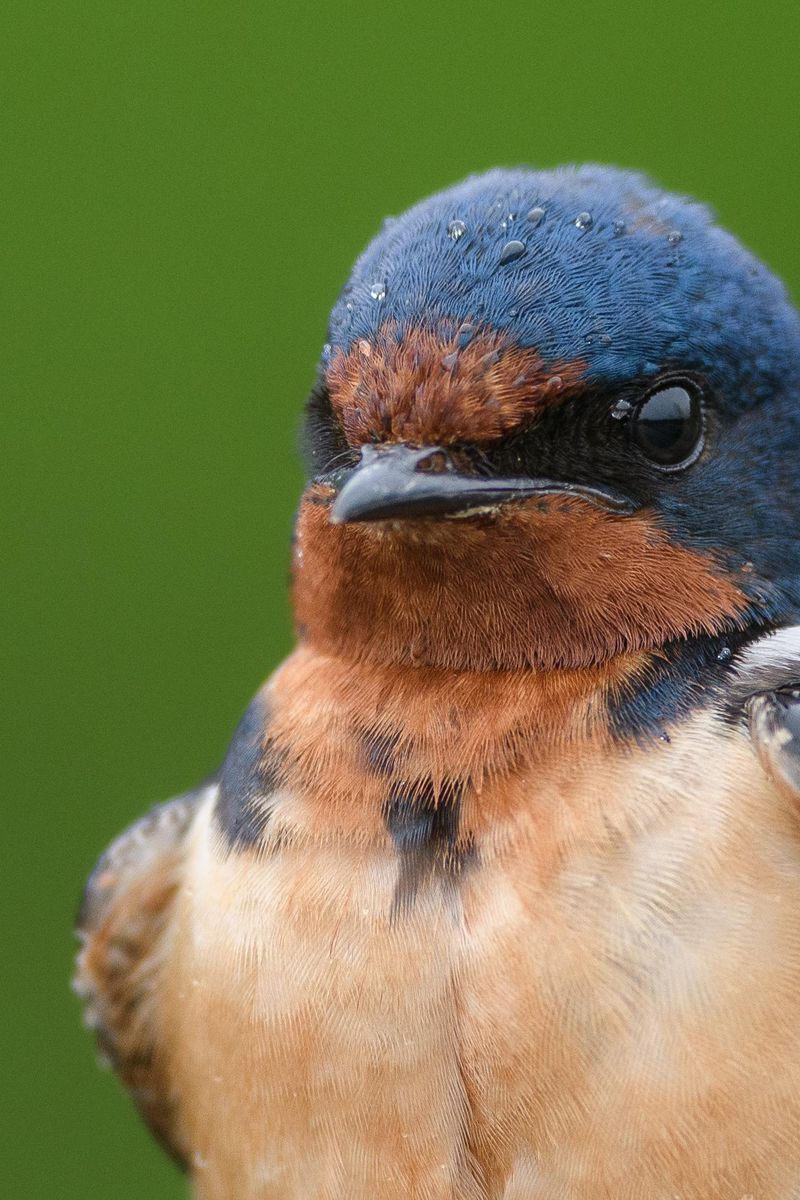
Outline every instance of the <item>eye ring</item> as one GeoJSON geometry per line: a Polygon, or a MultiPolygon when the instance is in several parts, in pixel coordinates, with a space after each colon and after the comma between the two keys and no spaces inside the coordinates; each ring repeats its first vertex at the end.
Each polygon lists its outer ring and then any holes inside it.
{"type": "Polygon", "coordinates": [[[653,466],[665,473],[683,471],[697,461],[705,445],[705,415],[702,389],[696,381],[682,376],[662,378],[648,390],[634,406],[629,419],[630,437],[640,454],[653,466]]]}

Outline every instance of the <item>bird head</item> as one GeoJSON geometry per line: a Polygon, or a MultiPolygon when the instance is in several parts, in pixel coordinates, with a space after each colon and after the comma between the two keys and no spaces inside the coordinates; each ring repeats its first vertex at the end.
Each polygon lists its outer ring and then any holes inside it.
{"type": "Polygon", "coordinates": [[[322,649],[368,659],[472,670],[587,668],[624,654],[657,653],[670,642],[779,624],[800,607],[800,471],[800,320],[779,281],[696,203],[663,192],[639,175],[600,166],[550,171],[500,170],[469,179],[387,222],[358,261],[332,312],[318,380],[307,407],[306,439],[310,478],[300,509],[295,567],[297,622],[322,649]]]}

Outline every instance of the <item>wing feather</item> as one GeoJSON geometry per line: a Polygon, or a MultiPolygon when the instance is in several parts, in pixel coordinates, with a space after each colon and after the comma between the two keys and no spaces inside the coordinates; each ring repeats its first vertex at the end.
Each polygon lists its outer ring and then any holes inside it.
{"type": "Polygon", "coordinates": [[[185,857],[186,836],[201,801],[216,790],[207,786],[156,806],[115,840],[99,860],[87,883],[77,922],[77,933],[81,943],[73,987],[84,1001],[85,1023],[94,1029],[101,1054],[122,1080],[154,1135],[177,1161],[185,1163],[186,1155],[175,1098],[172,1094],[159,1044],[159,983],[167,951],[166,936],[185,857]]]}
{"type": "Polygon", "coordinates": [[[784,797],[796,806],[800,806],[800,687],[788,687],[779,690],[755,695],[748,701],[747,710],[751,737],[765,771],[784,797]]]}

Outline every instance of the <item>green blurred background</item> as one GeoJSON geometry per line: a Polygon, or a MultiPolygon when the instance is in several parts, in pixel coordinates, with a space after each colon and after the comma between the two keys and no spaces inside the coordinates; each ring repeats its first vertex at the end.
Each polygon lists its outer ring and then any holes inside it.
{"type": "Polygon", "coordinates": [[[16,1198],[183,1197],[186,1185],[153,1145],[111,1077],[98,1071],[69,986],[72,921],[81,881],[108,840],[149,804],[197,781],[218,761],[240,710],[292,642],[285,590],[291,521],[301,478],[293,450],[298,416],[324,335],[326,315],[353,259],[384,216],[471,171],[499,164],[600,160],[644,168],[665,184],[700,195],[798,291],[800,272],[797,60],[800,8],[796,3],[547,4],[325,3],[277,7],[251,0],[50,3],[6,0],[0,20],[0,193],[3,491],[4,770],[10,829],[2,867],[4,948],[4,1155],[2,1194],[16,1198]]]}

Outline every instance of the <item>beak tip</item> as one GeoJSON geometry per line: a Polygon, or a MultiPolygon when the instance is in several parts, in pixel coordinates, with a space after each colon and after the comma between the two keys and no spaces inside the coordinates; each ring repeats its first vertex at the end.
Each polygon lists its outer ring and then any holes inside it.
{"type": "Polygon", "coordinates": [[[333,525],[340,525],[348,523],[353,519],[354,513],[354,507],[350,502],[350,498],[340,493],[334,500],[329,513],[329,523],[333,525]]]}

